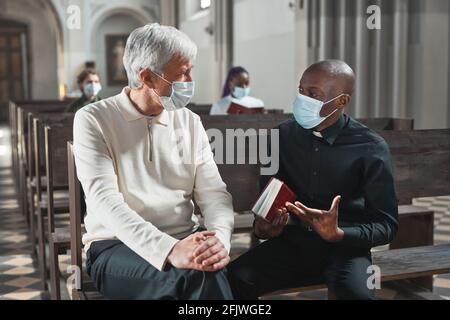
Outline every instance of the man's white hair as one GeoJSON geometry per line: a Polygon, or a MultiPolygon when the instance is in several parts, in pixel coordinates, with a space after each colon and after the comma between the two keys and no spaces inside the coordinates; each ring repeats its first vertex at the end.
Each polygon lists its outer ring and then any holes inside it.
{"type": "Polygon", "coordinates": [[[167,26],[163,26],[157,23],[152,23],[136,29],[132,32],[128,38],[123,59],[124,66],[126,70],[129,81],[129,86],[134,89],[139,89],[143,85],[139,77],[139,72],[143,69],[149,69],[156,73],[160,74],[165,66],[176,54],[191,61],[195,60],[197,53],[197,46],[187,35],[173,27],[167,26]]]}

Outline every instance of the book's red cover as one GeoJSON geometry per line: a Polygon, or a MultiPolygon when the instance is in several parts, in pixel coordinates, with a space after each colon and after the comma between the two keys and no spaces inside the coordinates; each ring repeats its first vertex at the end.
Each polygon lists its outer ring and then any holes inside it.
{"type": "MultiPolygon", "coordinates": [[[[291,190],[287,184],[280,180],[282,182],[282,186],[279,191],[272,205],[267,214],[265,219],[269,221],[270,222],[274,221],[272,220],[278,215],[277,211],[285,207],[285,203],[288,202],[294,203],[295,202],[297,198],[294,192],[291,190]]],[[[266,187],[271,183],[274,178],[272,178],[269,182],[266,187]]]]}
{"type": "Polygon", "coordinates": [[[253,108],[249,108],[238,104],[234,102],[232,102],[229,107],[228,112],[228,114],[259,114],[264,113],[264,107],[253,108]]]}

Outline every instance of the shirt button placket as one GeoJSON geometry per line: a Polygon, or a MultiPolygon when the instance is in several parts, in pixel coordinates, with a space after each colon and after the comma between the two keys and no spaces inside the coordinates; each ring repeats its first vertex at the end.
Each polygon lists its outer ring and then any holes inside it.
{"type": "Polygon", "coordinates": [[[314,139],[313,146],[313,152],[312,175],[312,183],[311,194],[311,198],[314,199],[318,192],[318,184],[319,186],[318,179],[320,160],[320,156],[318,143],[317,139],[314,139]]]}

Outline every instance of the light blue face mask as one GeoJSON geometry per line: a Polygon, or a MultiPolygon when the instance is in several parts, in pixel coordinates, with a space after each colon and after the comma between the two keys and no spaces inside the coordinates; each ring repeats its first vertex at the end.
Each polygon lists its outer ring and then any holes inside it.
{"type": "Polygon", "coordinates": [[[97,96],[102,89],[102,87],[100,83],[90,83],[84,86],[84,92],[86,96],[90,98],[90,97],[97,96]]]}
{"type": "Polygon", "coordinates": [[[237,99],[241,99],[247,96],[249,96],[250,92],[250,87],[245,88],[241,87],[235,86],[233,90],[232,96],[236,98],[237,99]]]}
{"type": "Polygon", "coordinates": [[[160,75],[154,72],[160,78],[172,86],[171,91],[171,96],[159,96],[162,106],[168,111],[173,111],[181,109],[185,107],[189,104],[192,99],[194,95],[195,87],[195,82],[177,82],[175,81],[171,83],[165,79],[160,75]]]}
{"type": "Polygon", "coordinates": [[[293,113],[295,119],[299,125],[306,129],[311,129],[316,127],[326,120],[328,118],[338,111],[338,109],[334,110],[332,113],[325,117],[321,117],[320,113],[324,105],[325,105],[347,94],[342,94],[326,102],[321,101],[301,94],[299,94],[293,104],[293,113]]]}

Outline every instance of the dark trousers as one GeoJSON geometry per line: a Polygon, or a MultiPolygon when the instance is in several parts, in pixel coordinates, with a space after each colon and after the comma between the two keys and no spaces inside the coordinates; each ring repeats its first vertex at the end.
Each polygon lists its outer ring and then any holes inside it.
{"type": "Polygon", "coordinates": [[[264,242],[232,262],[228,268],[229,278],[235,299],[256,299],[260,296],[274,291],[325,283],[333,296],[338,299],[374,299],[374,290],[370,290],[367,285],[367,280],[371,274],[367,274],[367,268],[372,264],[370,250],[345,247],[329,243],[320,238],[316,233],[310,232],[303,227],[297,226],[287,226],[281,236],[264,242]]]}
{"type": "Polygon", "coordinates": [[[120,241],[116,240],[106,240],[92,243],[87,253],[87,272],[100,292],[108,299],[121,300],[157,300],[161,299],[180,300],[228,300],[233,299],[225,270],[213,273],[190,270],[182,270],[169,266],[162,273],[120,241]]]}

